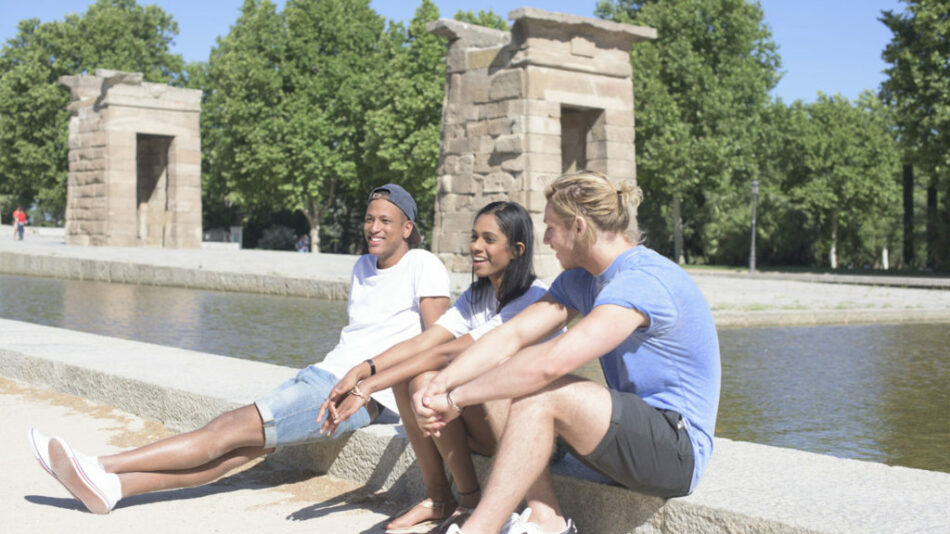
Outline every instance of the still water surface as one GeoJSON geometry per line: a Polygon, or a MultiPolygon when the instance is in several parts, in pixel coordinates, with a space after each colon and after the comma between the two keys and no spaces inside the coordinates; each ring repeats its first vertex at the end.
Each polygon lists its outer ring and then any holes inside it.
{"type": "MultiPolygon", "coordinates": [[[[921,324],[729,329],[720,331],[723,371],[722,394],[717,429],[718,436],[845,457],[950,472],[950,329],[948,325],[921,324]]],[[[346,318],[345,303],[310,299],[0,275],[0,317],[296,367],[312,364],[335,345],[346,318]]],[[[585,369],[588,376],[598,373],[596,365],[585,369]]]]}

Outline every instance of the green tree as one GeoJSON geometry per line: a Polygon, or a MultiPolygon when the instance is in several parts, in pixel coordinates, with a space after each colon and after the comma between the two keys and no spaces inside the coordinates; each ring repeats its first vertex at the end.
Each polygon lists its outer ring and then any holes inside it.
{"type": "Polygon", "coordinates": [[[840,95],[830,96],[819,93],[817,101],[811,104],[796,102],[789,108],[789,135],[785,140],[785,159],[788,170],[785,191],[795,204],[809,214],[811,221],[820,228],[820,242],[815,244],[828,254],[828,266],[837,269],[839,262],[839,243],[843,239],[849,243],[848,259],[851,264],[875,263],[876,254],[891,244],[899,199],[897,181],[899,154],[884,105],[872,94],[865,91],[854,105],[840,95]]]}
{"type": "Polygon", "coordinates": [[[271,0],[244,0],[239,16],[226,36],[219,38],[204,68],[195,69],[196,82],[204,89],[201,128],[202,135],[203,207],[207,221],[209,214],[215,225],[238,223],[233,218],[243,217],[247,212],[276,210],[283,201],[279,188],[289,169],[282,147],[288,132],[284,107],[286,87],[282,73],[286,43],[283,22],[271,0]]]}
{"type": "Polygon", "coordinates": [[[683,0],[671,3],[658,0],[611,0],[599,2],[596,12],[602,18],[658,28],[658,41],[633,47],[631,57],[634,70],[634,95],[637,102],[637,147],[638,178],[648,200],[640,207],[640,218],[653,246],[683,262],[688,251],[699,260],[715,253],[705,225],[716,218],[712,197],[726,197],[729,189],[747,191],[749,182],[758,176],[756,147],[761,128],[761,113],[769,101],[768,92],[778,81],[779,58],[759,5],[741,0],[683,0]]]}
{"type": "MultiPolygon", "coordinates": [[[[881,20],[894,34],[882,54],[883,59],[890,65],[885,71],[887,78],[882,84],[881,99],[893,108],[906,165],[916,166],[931,178],[927,186],[927,251],[926,264],[931,267],[938,266],[938,262],[950,262],[946,245],[946,225],[938,225],[938,191],[941,185],[950,183],[947,176],[950,166],[950,99],[950,3],[946,0],[904,0],[908,7],[904,12],[883,11],[881,20]]],[[[905,191],[907,209],[912,209],[912,192],[905,191]]],[[[905,181],[905,188],[913,188],[913,179],[911,174],[905,181]]],[[[905,240],[912,239],[912,228],[907,229],[905,240]]],[[[912,254],[913,246],[908,242],[904,249],[912,254]]],[[[908,213],[905,220],[911,222],[912,218],[908,213]]],[[[904,173],[913,173],[909,167],[904,173]]]]}
{"type": "Polygon", "coordinates": [[[368,184],[376,181],[365,161],[362,149],[366,135],[366,116],[373,108],[373,94],[384,86],[387,67],[383,61],[385,20],[369,7],[369,0],[340,0],[332,2],[313,0],[289,1],[283,13],[287,32],[287,59],[283,66],[288,92],[284,106],[289,132],[284,145],[288,169],[279,188],[286,209],[303,211],[311,226],[311,242],[318,251],[320,223],[338,198],[354,199],[346,203],[361,211],[368,184]]]}
{"type": "Polygon", "coordinates": [[[509,29],[507,22],[503,17],[495,13],[490,9],[487,11],[483,10],[479,10],[477,14],[471,10],[464,11],[462,10],[457,11],[453,18],[456,20],[487,27],[503,31],[508,31],[509,29]]]}
{"type": "Polygon", "coordinates": [[[142,72],[147,82],[171,82],[179,76],[184,66],[183,58],[169,52],[169,45],[179,29],[172,17],[155,5],[141,7],[133,0],[99,0],[82,15],[69,14],[61,21],[42,23],[35,18],[19,21],[17,35],[6,42],[0,50],[0,192],[14,196],[24,205],[34,202],[61,221],[65,208],[67,168],[68,114],[65,108],[70,102],[69,91],[57,83],[59,76],[93,72],[99,68],[142,72]]]}

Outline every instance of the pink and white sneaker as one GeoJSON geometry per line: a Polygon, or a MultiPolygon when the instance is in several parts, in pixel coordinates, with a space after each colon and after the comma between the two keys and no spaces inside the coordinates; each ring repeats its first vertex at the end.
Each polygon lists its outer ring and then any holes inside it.
{"type": "Polygon", "coordinates": [[[76,453],[61,438],[55,437],[49,440],[48,451],[49,464],[55,476],[72,495],[80,501],[91,512],[97,514],[108,514],[115,506],[122,495],[120,482],[117,475],[106,472],[102,466],[93,458],[83,456],[76,453]]]}

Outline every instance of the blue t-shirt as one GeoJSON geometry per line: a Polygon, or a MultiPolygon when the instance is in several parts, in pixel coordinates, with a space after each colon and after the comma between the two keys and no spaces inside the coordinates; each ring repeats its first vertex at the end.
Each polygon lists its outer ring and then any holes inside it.
{"type": "Polygon", "coordinates": [[[610,304],[638,310],[649,319],[649,326],[637,329],[617,347],[600,358],[607,385],[612,389],[636,394],[654,408],[677,411],[685,419],[694,454],[694,470],[690,490],[694,488],[706,465],[713,449],[713,436],[719,399],[721,371],[718,337],[708,304],[696,285],[683,269],[649,248],[637,246],[620,254],[602,274],[595,276],[582,269],[565,270],[553,283],[549,292],[557,301],[586,315],[596,306],[610,304]]]}

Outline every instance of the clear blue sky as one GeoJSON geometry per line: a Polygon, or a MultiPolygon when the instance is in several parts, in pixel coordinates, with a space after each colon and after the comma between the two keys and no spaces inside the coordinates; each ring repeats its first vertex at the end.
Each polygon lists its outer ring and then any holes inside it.
{"type": "MultiPolygon", "coordinates": [[[[876,90],[883,79],[881,53],[892,35],[877,19],[882,10],[902,11],[905,5],[896,0],[762,0],[766,23],[770,28],[782,59],[783,78],[772,94],[788,102],[798,99],[813,101],[819,91],[831,94],[839,93],[853,100],[864,89],[876,90]]],[[[181,54],[189,61],[206,60],[217,36],[226,34],[239,13],[240,0],[138,0],[140,4],[157,3],[179,23],[179,32],[172,50],[181,54]]],[[[35,16],[43,21],[62,20],[67,13],[83,13],[92,0],[0,0],[0,42],[15,36],[17,21],[35,16]]],[[[537,8],[591,17],[597,0],[468,0],[434,0],[443,17],[450,17],[460,9],[472,10],[491,9],[504,17],[513,9],[527,5],[537,8]]],[[[414,0],[372,0],[372,7],[388,19],[409,21],[418,2],[414,0]]],[[[281,7],[284,0],[276,0],[281,7]]]]}

